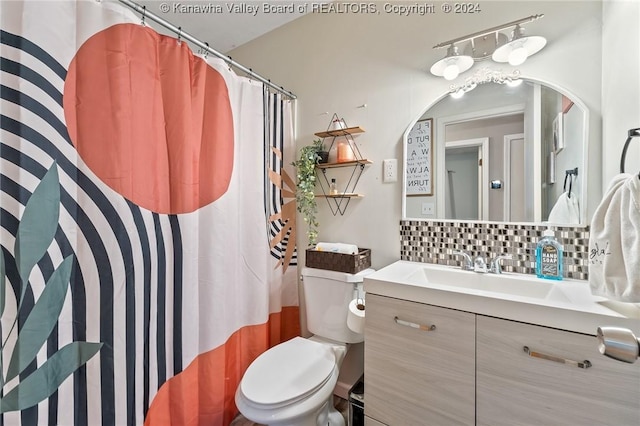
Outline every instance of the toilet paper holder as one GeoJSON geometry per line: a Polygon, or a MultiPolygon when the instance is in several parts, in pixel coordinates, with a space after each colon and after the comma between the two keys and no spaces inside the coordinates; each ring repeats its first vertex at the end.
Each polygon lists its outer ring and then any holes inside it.
{"type": "Polygon", "coordinates": [[[352,331],[359,334],[364,334],[365,316],[365,302],[364,298],[359,295],[350,301],[347,317],[347,327],[352,331]]]}

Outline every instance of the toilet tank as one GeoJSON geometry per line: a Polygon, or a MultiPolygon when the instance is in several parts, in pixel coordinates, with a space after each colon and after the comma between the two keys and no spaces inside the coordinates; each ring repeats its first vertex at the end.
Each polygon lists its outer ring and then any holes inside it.
{"type": "Polygon", "coordinates": [[[343,343],[358,343],[364,341],[364,335],[353,332],[347,326],[348,304],[357,296],[363,297],[364,293],[362,289],[364,277],[375,270],[367,269],[355,274],[311,268],[302,268],[304,298],[304,307],[306,312],[307,328],[315,335],[343,343]]]}

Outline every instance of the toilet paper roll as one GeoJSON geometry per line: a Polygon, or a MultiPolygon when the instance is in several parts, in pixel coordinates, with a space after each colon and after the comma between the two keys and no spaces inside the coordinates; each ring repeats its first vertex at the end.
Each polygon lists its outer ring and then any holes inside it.
{"type": "Polygon", "coordinates": [[[364,332],[365,312],[363,299],[355,299],[350,302],[349,306],[349,310],[347,318],[347,325],[349,329],[356,333],[361,334],[364,332]],[[358,309],[361,307],[363,309],[358,309]]]}

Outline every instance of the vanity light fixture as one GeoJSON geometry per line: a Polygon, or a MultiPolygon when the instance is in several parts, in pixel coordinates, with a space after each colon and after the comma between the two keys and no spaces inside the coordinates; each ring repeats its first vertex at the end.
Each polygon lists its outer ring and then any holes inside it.
{"type": "Polygon", "coordinates": [[[443,77],[447,80],[453,80],[458,77],[459,74],[466,71],[473,66],[474,61],[472,57],[467,55],[460,55],[458,51],[458,47],[453,44],[451,44],[447,50],[446,56],[438,61],[431,67],[430,72],[437,76],[443,77]]]}
{"type": "Polygon", "coordinates": [[[546,44],[546,38],[539,36],[524,36],[524,30],[518,23],[513,30],[511,41],[497,48],[492,55],[492,59],[497,62],[508,62],[510,65],[515,66],[521,65],[530,56],[541,50],[546,44]]]}
{"type": "Polygon", "coordinates": [[[447,80],[452,80],[472,67],[474,62],[490,58],[494,61],[502,63],[507,62],[514,67],[523,63],[527,58],[541,50],[546,44],[546,38],[539,36],[525,36],[522,24],[537,20],[545,15],[537,14],[501,25],[460,37],[435,45],[433,49],[447,47],[447,55],[438,61],[430,68],[430,72],[436,76],[443,77],[447,80]],[[457,43],[468,43],[462,55],[459,53],[457,43]],[[500,32],[514,27],[509,41],[504,33],[500,32]]]}

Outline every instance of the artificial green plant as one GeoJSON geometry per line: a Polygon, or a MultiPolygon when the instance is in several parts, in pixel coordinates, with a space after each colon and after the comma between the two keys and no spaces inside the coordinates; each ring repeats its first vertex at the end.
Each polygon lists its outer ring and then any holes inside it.
{"type": "Polygon", "coordinates": [[[307,235],[310,245],[316,245],[318,233],[317,210],[317,205],[315,196],[316,174],[315,168],[321,158],[318,153],[324,150],[324,145],[322,139],[315,139],[312,145],[305,146],[301,149],[299,159],[292,163],[297,172],[296,195],[296,201],[297,211],[303,214],[303,218],[307,225],[307,235]]]}

